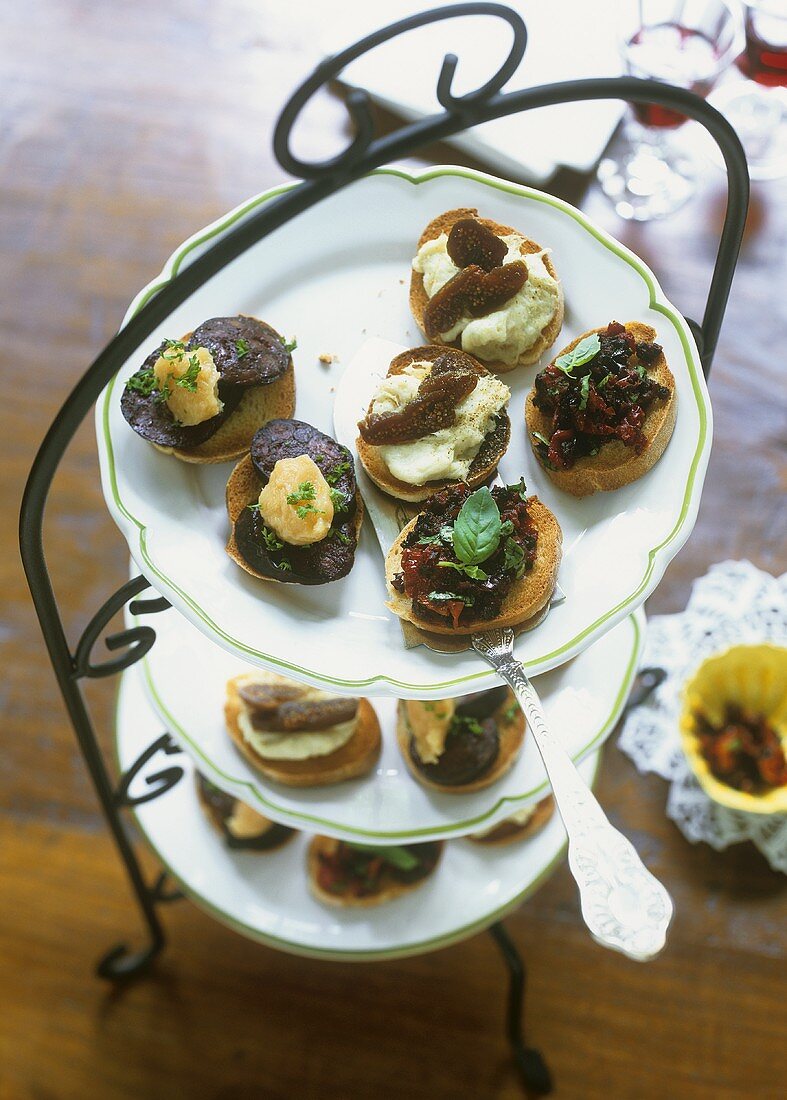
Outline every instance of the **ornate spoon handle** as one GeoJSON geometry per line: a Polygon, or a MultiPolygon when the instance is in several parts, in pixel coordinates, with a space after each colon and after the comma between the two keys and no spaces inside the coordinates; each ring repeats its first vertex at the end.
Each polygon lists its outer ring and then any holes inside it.
{"type": "Polygon", "coordinates": [[[513,653],[513,635],[510,629],[472,636],[473,648],[490,663],[511,687],[522,707],[544,763],[557,805],[568,834],[568,857],[570,869],[579,887],[582,915],[593,937],[600,943],[642,962],[655,957],[665,945],[666,933],[673,911],[671,898],[661,883],[646,869],[630,841],[611,825],[595,797],[584,782],[562,746],[547,726],[539,697],[513,653]]]}

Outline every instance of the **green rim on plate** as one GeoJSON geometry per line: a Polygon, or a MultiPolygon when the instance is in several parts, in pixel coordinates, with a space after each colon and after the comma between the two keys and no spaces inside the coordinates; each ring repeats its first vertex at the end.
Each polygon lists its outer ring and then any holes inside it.
{"type": "MultiPolygon", "coordinates": [[[[159,850],[136,810],[132,807],[132,814],[145,842],[163,869],[172,879],[185,896],[205,912],[238,933],[263,944],[288,953],[306,957],[347,961],[381,961],[426,953],[449,946],[482,931],[492,924],[502,919],[531,895],[553,874],[563,860],[566,848],[565,841],[556,854],[521,892],[494,911],[466,925],[445,934],[397,948],[374,950],[334,950],[309,947],[265,932],[236,918],[206,898],[184,881],[159,850]]],[[[119,743],[119,719],[121,698],[125,682],[136,674],[130,669],[123,673],[117,690],[115,706],[115,735],[113,747],[117,772],[122,773],[119,743]]],[[[593,787],[597,778],[601,752],[599,748],[588,784],[593,787]]]]}
{"type": "MultiPolygon", "coordinates": [[[[308,831],[340,830],[344,833],[371,839],[415,839],[437,832],[446,837],[465,835],[483,825],[509,802],[513,813],[524,799],[534,799],[548,791],[550,785],[546,780],[530,790],[519,794],[502,797],[486,812],[475,817],[438,828],[432,827],[402,831],[382,831],[339,824],[328,819],[304,812],[297,812],[282,806],[247,780],[231,775],[215,764],[172,714],[158,692],[153,680],[149,657],[145,656],[141,662],[141,675],[152,705],[170,732],[184,745],[193,761],[208,768],[219,785],[226,783],[244,791],[244,799],[274,819],[280,820],[283,814],[287,822],[297,821],[298,826],[308,831]]],[[[573,763],[579,763],[593,751],[613,728],[626,701],[637,669],[643,637],[640,619],[645,614],[638,612],[628,617],[633,631],[631,646],[620,686],[607,717],[585,746],[572,756],[573,763]]],[[[133,618],[134,625],[139,625],[139,619],[133,618]]]]}
{"type": "MultiPolygon", "coordinates": [[[[531,188],[501,180],[470,169],[454,167],[440,167],[414,175],[400,169],[378,168],[368,176],[392,176],[416,185],[441,177],[466,178],[504,192],[525,197],[551,206],[567,214],[604,246],[636,271],[648,288],[650,308],[661,314],[671,323],[681,342],[697,408],[699,431],[687,478],[679,516],[672,530],[655,546],[649,549],[646,570],[633,592],[557,649],[534,660],[522,662],[526,670],[547,662],[553,667],[560,663],[560,658],[612,620],[620,620],[626,610],[641,600],[652,579],[659,554],[683,533],[692,508],[696,478],[708,437],[708,410],[703,394],[702,373],[682,317],[671,305],[658,300],[656,279],[646,265],[627,249],[595,226],[579,211],[566,202],[531,188]]],[[[381,683],[406,691],[436,691],[491,678],[496,674],[490,669],[424,685],[399,680],[381,673],[361,679],[348,679],[323,674],[252,647],[231,636],[192,598],[156,567],[147,550],[147,528],[124,504],[118,489],[114,452],[109,429],[109,410],[117,376],[107,386],[97,405],[97,423],[103,441],[110,489],[116,511],[137,528],[137,547],[131,551],[149,578],[157,578],[215,637],[220,638],[235,651],[261,663],[288,671],[298,678],[306,678],[352,690],[368,688],[381,683]]],[[[272,189],[250,200],[187,241],[170,257],[161,274],[136,297],[124,321],[124,325],[163,286],[174,277],[189,253],[225,231],[240,219],[264,203],[298,185],[294,183],[272,189]]]]}

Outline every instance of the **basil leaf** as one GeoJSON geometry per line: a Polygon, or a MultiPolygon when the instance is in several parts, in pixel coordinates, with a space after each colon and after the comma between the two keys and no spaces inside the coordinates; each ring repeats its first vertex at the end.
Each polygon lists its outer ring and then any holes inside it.
{"type": "MultiPolygon", "coordinates": [[[[518,483],[507,485],[506,488],[509,491],[516,492],[522,501],[527,501],[527,491],[524,478],[522,475],[518,483]]],[[[501,527],[501,534],[503,533],[501,527]]]]}
{"type": "Polygon", "coordinates": [[[581,410],[585,410],[588,402],[590,381],[590,375],[586,374],[581,381],[579,409],[581,410]]]}
{"type": "Polygon", "coordinates": [[[438,533],[434,535],[421,537],[418,541],[418,545],[432,545],[441,544],[452,545],[453,529],[450,524],[444,524],[438,533]]]}
{"type": "Polygon", "coordinates": [[[418,858],[405,848],[400,846],[380,846],[352,843],[348,847],[381,857],[387,863],[399,870],[407,872],[415,869],[419,864],[418,858]]]}
{"type": "Polygon", "coordinates": [[[498,507],[489,489],[484,486],[470,495],[462,507],[454,523],[453,538],[454,551],[458,559],[466,564],[479,564],[492,555],[497,548],[500,538],[501,517],[498,507]]]}
{"type": "Polygon", "coordinates": [[[513,571],[518,579],[524,574],[524,564],[525,554],[523,549],[516,540],[512,538],[508,538],[504,544],[504,558],[503,567],[505,571],[513,571]]]}
{"type": "Polygon", "coordinates": [[[450,592],[445,592],[433,591],[428,594],[428,599],[435,602],[448,601],[458,601],[463,603],[467,606],[472,606],[474,601],[473,597],[468,594],[460,595],[450,592]]]}
{"type": "Polygon", "coordinates": [[[468,565],[461,562],[458,563],[450,561],[440,561],[437,566],[445,568],[451,568],[466,575],[472,579],[483,581],[488,580],[488,575],[479,567],[475,565],[468,565]]]}
{"type": "Polygon", "coordinates": [[[571,374],[574,368],[588,362],[600,352],[600,338],[596,332],[582,339],[571,351],[558,357],[555,361],[555,366],[566,374],[571,374]]]}

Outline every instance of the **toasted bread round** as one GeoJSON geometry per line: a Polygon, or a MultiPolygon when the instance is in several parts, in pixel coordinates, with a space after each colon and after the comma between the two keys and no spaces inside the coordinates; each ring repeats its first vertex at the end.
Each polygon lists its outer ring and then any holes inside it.
{"type": "Polygon", "coordinates": [[[227,699],[225,703],[226,728],[233,742],[249,763],[265,777],[287,786],[296,787],[326,786],[368,774],[377,762],[381,749],[381,736],[379,723],[375,710],[367,699],[361,698],[358,705],[357,726],[353,736],[335,752],[323,756],[293,761],[264,758],[244,739],[238,720],[242,705],[235,680],[229,680],[227,687],[227,699]]]}
{"type": "MultiPolygon", "coordinates": [[[[235,523],[246,507],[256,502],[260,493],[260,478],[253,464],[250,454],[247,453],[237,464],[231,474],[226,487],[226,505],[231,525],[230,534],[225,548],[228,555],[245,571],[259,580],[275,583],[282,583],[274,577],[262,574],[252,568],[239,551],[236,540],[234,527],[235,523]]],[[[358,541],[363,520],[364,510],[360,491],[356,489],[355,537],[358,541]]]]}
{"type": "Polygon", "coordinates": [[[402,546],[419,517],[415,517],[402,530],[392,545],[385,562],[386,582],[389,595],[387,606],[398,616],[431,633],[451,635],[464,635],[495,628],[514,627],[531,618],[546,605],[553,593],[562,552],[562,532],[554,514],[537,498],[533,497],[529,499],[530,513],[538,533],[536,557],[532,569],[513,585],[503,602],[500,613],[494,620],[479,620],[467,625],[461,625],[458,629],[433,622],[425,622],[412,613],[412,600],[394,589],[393,578],[401,569],[402,546]]]}
{"type": "MultiPolygon", "coordinates": [[[[532,346],[522,353],[516,363],[510,364],[497,361],[484,361],[485,366],[498,373],[508,372],[518,367],[535,363],[556,340],[562,327],[564,315],[564,300],[562,286],[548,253],[544,258],[545,267],[551,276],[558,280],[558,307],[553,317],[540,334],[532,346]]],[[[479,216],[476,208],[458,208],[446,212],[433,219],[426,227],[418,241],[419,249],[428,241],[438,238],[443,233],[449,233],[456,222],[468,218],[474,218],[498,236],[516,234],[523,236],[519,230],[479,216]]],[[[425,292],[422,273],[411,270],[410,301],[411,310],[418,326],[425,335],[424,314],[430,298],[425,292]]],[[[520,248],[521,255],[526,255],[542,251],[542,246],[525,237],[520,248]]]]}
{"type": "Polygon", "coordinates": [[[437,783],[427,777],[414,761],[410,748],[411,736],[406,723],[403,701],[399,701],[397,708],[397,742],[409,770],[416,780],[425,787],[442,792],[464,794],[483,789],[491,785],[508,772],[519,754],[524,738],[526,725],[524,714],[518,706],[512,718],[506,720],[505,713],[517,699],[509,688],[506,699],[493,713],[499,731],[499,749],[498,754],[492,766],[486,774],[469,783],[458,785],[448,785],[437,783]]]}
{"type": "MultiPolygon", "coordinates": [[[[640,454],[617,438],[602,445],[597,455],[589,455],[579,458],[570,470],[552,470],[542,465],[532,433],[537,432],[549,438],[551,419],[534,405],[535,388],[531,389],[526,400],[525,414],[528,436],[535,456],[541,467],[559,488],[577,497],[583,497],[598,491],[612,491],[638,479],[654,466],[664,452],[675,427],[678,401],[674,378],[662,352],[654,364],[648,367],[648,375],[671,391],[670,398],[653,406],[647,414],[642,429],[648,443],[640,454]]],[[[625,327],[639,341],[652,342],[656,336],[654,328],[638,322],[626,322],[625,327]]],[[[559,354],[571,351],[585,336],[606,331],[604,326],[581,334],[559,354]]]]}
{"type": "MultiPolygon", "coordinates": [[[[271,828],[278,831],[277,839],[270,841],[264,833],[252,840],[259,842],[265,837],[267,842],[255,848],[254,843],[241,845],[237,850],[264,852],[269,852],[281,847],[296,835],[297,830],[286,826],[278,826],[274,822],[271,828]],[[277,830],[286,830],[282,832],[277,830]]],[[[222,819],[217,809],[209,803],[204,794],[197,774],[195,771],[195,783],[198,802],[213,829],[217,832],[226,845],[227,838],[222,819]]]]}
{"type": "MultiPolygon", "coordinates": [[[[197,464],[212,464],[238,459],[249,450],[253,436],[262,425],[272,419],[293,417],[295,406],[295,391],[294,366],[290,358],[290,365],[283,375],[275,381],[266,385],[250,386],[243,395],[238,405],[214,434],[201,444],[191,448],[174,448],[152,443],[161,453],[171,454],[185,462],[197,464]]],[[[185,343],[190,339],[194,332],[188,332],[180,338],[185,343]]]]}
{"type": "Polygon", "coordinates": [[[263,424],[272,419],[292,417],[295,407],[295,391],[294,368],[291,363],[284,375],[270,384],[249,387],[243,395],[237,407],[211,437],[194,448],[169,448],[153,444],[162,453],[172,454],[186,463],[217,463],[235,460],[247,453],[254,435],[263,424]]]}
{"type": "Polygon", "coordinates": [[[501,846],[527,839],[542,829],[551,818],[554,812],[555,806],[553,795],[549,795],[536,804],[533,815],[523,826],[509,819],[503,820],[488,833],[483,835],[475,834],[470,834],[467,839],[477,844],[487,846],[501,846]]]}
{"type": "MultiPolygon", "coordinates": [[[[458,480],[443,480],[429,481],[422,485],[413,485],[394,477],[382,459],[379,446],[369,444],[359,435],[356,441],[357,453],[367,474],[378,487],[395,498],[411,502],[419,502],[458,480]]],[[[510,440],[510,422],[507,412],[503,412],[499,418],[497,426],[488,433],[470,467],[466,481],[473,489],[480,486],[493,476],[510,440]]],[[[427,345],[411,349],[393,358],[387,376],[399,374],[411,363],[425,360],[432,361],[446,354],[446,347],[442,345],[427,345]]],[[[450,349],[451,355],[480,374],[489,374],[486,368],[471,356],[457,349],[450,349]]]]}
{"type": "Polygon", "coordinates": [[[330,853],[337,841],[332,838],[321,836],[314,836],[307,849],[307,877],[310,890],[314,897],[322,903],[335,908],[371,908],[385,903],[403,894],[416,890],[423,885],[434,872],[439,864],[426,876],[413,883],[402,883],[389,878],[375,894],[362,897],[345,896],[329,893],[321,888],[318,881],[319,856],[321,852],[330,853]]]}

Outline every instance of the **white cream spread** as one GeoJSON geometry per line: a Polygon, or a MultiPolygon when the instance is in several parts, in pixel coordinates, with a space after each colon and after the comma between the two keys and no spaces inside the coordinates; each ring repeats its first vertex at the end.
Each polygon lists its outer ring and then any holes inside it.
{"type": "Polygon", "coordinates": [[[220,376],[209,350],[205,348],[186,350],[182,342],[173,342],[156,361],[153,368],[159,390],[166,395],[166,403],[176,421],[185,426],[194,426],[212,418],[222,411],[224,405],[218,397],[218,385],[220,376]]]}
{"type": "MultiPolygon", "coordinates": [[[[519,249],[524,239],[518,234],[509,234],[500,238],[508,245],[503,264],[523,260],[528,270],[528,278],[524,285],[501,309],[479,318],[464,317],[448,332],[441,334],[441,339],[447,343],[461,337],[461,349],[484,361],[498,361],[514,366],[521,356],[531,348],[558,311],[560,299],[559,282],[548,272],[544,260],[549,250],[523,255],[519,249]]],[[[412,264],[414,270],[422,274],[426,294],[430,298],[460,270],[453,262],[447,252],[448,235],[444,233],[421,246],[412,264]]]]}
{"type": "Polygon", "coordinates": [[[328,535],[334,516],[334,508],[330,487],[316,463],[307,455],[277,460],[267,483],[259,494],[258,503],[261,518],[280,540],[291,545],[309,545],[322,540],[328,535]]]}
{"type": "MultiPolygon", "coordinates": [[[[243,737],[257,753],[264,758],[294,761],[326,756],[336,751],[349,741],[356,729],[357,717],[322,730],[293,732],[279,731],[263,731],[255,729],[251,722],[251,710],[241,698],[238,725],[243,737]]],[[[282,684],[293,686],[293,682],[272,673],[259,672],[236,679],[236,684],[247,683],[282,684]]],[[[314,702],[335,698],[330,694],[303,684],[299,702],[314,702]]]]}
{"type": "MultiPolygon", "coordinates": [[[[421,485],[432,480],[459,480],[465,478],[486,436],[493,426],[496,415],[504,408],[510,397],[510,390],[495,375],[480,376],[474,389],[457,405],[454,425],[410,442],[379,446],[380,458],[394,477],[411,485],[421,485]]],[[[372,403],[372,413],[379,414],[398,410],[413,401],[421,381],[431,372],[431,364],[424,360],[407,365],[402,373],[386,377],[379,386],[372,403]]]]}

